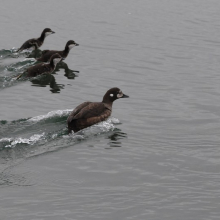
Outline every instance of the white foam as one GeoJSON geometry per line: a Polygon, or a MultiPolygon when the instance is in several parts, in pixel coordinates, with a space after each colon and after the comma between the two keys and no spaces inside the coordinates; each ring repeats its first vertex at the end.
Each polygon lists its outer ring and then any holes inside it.
{"type": "Polygon", "coordinates": [[[0,139],[0,142],[8,142],[11,143],[5,146],[6,147],[13,147],[17,145],[18,144],[27,144],[32,145],[34,144],[45,136],[45,133],[41,133],[43,134],[35,134],[33,135],[29,138],[24,138],[20,137],[16,138],[4,138],[0,139]]]}
{"type": "Polygon", "coordinates": [[[118,124],[120,123],[119,119],[113,117],[109,117],[106,121],[103,121],[99,123],[92,126],[91,125],[92,130],[94,128],[98,128],[98,130],[96,132],[99,130],[101,131],[99,132],[104,132],[113,131],[115,127],[114,124],[118,124]]]}
{"type": "Polygon", "coordinates": [[[76,140],[77,141],[84,140],[85,139],[85,135],[81,135],[73,133],[69,134],[71,135],[64,135],[63,138],[68,139],[66,138],[71,138],[71,140],[76,140]]]}
{"type": "Polygon", "coordinates": [[[114,129],[115,128],[113,124],[112,122],[111,124],[111,119],[106,120],[108,121],[104,121],[94,125],[94,127],[99,128],[101,131],[106,132],[114,129]]]}
{"type": "Polygon", "coordinates": [[[11,53],[15,53],[19,48],[13,47],[10,49],[4,51],[10,51],[11,53]]]}
{"type": "Polygon", "coordinates": [[[30,121],[37,122],[43,120],[57,116],[60,116],[58,117],[69,115],[69,113],[73,110],[71,109],[68,109],[64,110],[59,110],[48,112],[47,114],[43,115],[36,116],[29,119],[27,120],[30,121]]]}
{"type": "Polygon", "coordinates": [[[110,123],[116,124],[120,124],[120,120],[116,118],[112,117],[110,117],[110,119],[109,117],[107,121],[110,123]]]}
{"type": "Polygon", "coordinates": [[[114,124],[118,124],[120,123],[119,119],[112,117],[111,117],[106,120],[86,128],[76,133],[72,133],[71,137],[74,138],[78,139],[76,140],[84,139],[89,136],[92,135],[96,135],[101,133],[105,133],[111,131],[113,131],[115,127],[114,124]]]}
{"type": "Polygon", "coordinates": [[[37,61],[33,58],[27,58],[22,61],[6,66],[6,68],[5,69],[9,71],[16,71],[14,72],[20,71],[27,68],[35,63],[37,61]]]}
{"type": "Polygon", "coordinates": [[[0,142],[11,142],[12,140],[12,138],[2,138],[1,140],[0,138],[0,142]]]}

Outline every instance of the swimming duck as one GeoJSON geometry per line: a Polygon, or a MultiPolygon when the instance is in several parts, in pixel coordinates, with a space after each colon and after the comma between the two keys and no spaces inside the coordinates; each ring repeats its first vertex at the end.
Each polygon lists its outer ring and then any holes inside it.
{"type": "Polygon", "coordinates": [[[102,102],[85,102],[81,104],[74,109],[69,116],[67,120],[67,122],[69,133],[73,131],[76,132],[80,130],[100,122],[105,120],[111,115],[112,111],[112,105],[115,100],[121,98],[126,98],[130,97],[126,95],[122,93],[122,92],[119,88],[115,87],[110,89],[109,89],[104,96],[102,102]]]}
{"type": "Polygon", "coordinates": [[[26,73],[26,76],[29,77],[36,77],[38,75],[45,74],[49,74],[53,72],[58,62],[59,63],[63,58],[58,54],[54,54],[51,58],[50,63],[39,63],[35,65],[30,67],[23,73],[19,75],[16,79],[19,79],[22,75],[26,73]]]}
{"type": "Polygon", "coordinates": [[[57,54],[52,55],[50,62],[51,63],[41,63],[37,64],[34,66],[28,68],[27,71],[27,76],[30,77],[34,77],[38,75],[47,73],[49,74],[53,72],[57,64],[58,63],[63,59],[60,55],[56,53],[57,54]]]}
{"type": "Polygon", "coordinates": [[[37,61],[46,62],[48,62],[49,61],[51,56],[56,53],[58,53],[61,57],[66,58],[68,56],[69,52],[74,46],[78,46],[80,44],[78,44],[74,41],[73,40],[69,40],[66,44],[66,45],[63,51],[50,50],[46,50],[42,51],[42,55],[41,57],[37,59],[37,61]]]}
{"type": "Polygon", "coordinates": [[[36,38],[30,39],[23,43],[23,45],[19,48],[17,52],[20,52],[26,49],[37,49],[42,46],[43,43],[46,37],[47,36],[56,32],[53,31],[49,28],[45,28],[41,34],[42,35],[38,38],[36,38]]]}

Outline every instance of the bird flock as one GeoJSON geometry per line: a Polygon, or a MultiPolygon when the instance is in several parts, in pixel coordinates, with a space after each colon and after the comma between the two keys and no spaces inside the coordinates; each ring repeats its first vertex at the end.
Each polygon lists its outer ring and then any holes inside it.
{"type": "MultiPolygon", "coordinates": [[[[69,133],[76,132],[83,129],[105,120],[111,115],[112,111],[112,106],[114,101],[121,98],[127,98],[130,96],[125,95],[119,88],[115,87],[108,90],[103,97],[102,102],[85,102],[79,105],[72,111],[67,119],[67,124],[69,133]]],[[[51,74],[55,69],[57,64],[63,60],[67,57],[71,49],[76,46],[80,46],[75,41],[69,40],[66,44],[65,48],[61,51],[53,50],[46,50],[42,51],[41,57],[36,59],[39,63],[36,64],[30,67],[23,73],[16,77],[17,80],[25,75],[27,77],[35,77],[39,75],[46,74],[51,74]]],[[[39,38],[33,38],[26,41],[21,46],[17,51],[19,53],[25,50],[35,50],[39,48],[43,45],[45,38],[50,35],[56,33],[49,28],[45,28],[41,34],[39,38]]]]}

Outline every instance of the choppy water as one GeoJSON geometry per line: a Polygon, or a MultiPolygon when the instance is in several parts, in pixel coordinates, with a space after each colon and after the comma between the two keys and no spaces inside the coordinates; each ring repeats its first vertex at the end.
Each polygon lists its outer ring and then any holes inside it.
{"type": "Polygon", "coordinates": [[[220,77],[219,0],[168,1],[156,0],[152,1],[136,0],[108,1],[104,0],[84,1],[77,0],[51,1],[2,1],[0,9],[1,22],[0,61],[0,219],[21,220],[39,219],[64,220],[74,219],[128,219],[175,220],[179,219],[196,220],[219,219],[220,213],[220,119],[220,77]],[[62,50],[69,39],[75,40],[80,46],[72,49],[65,62],[58,66],[52,75],[15,80],[16,76],[35,63],[34,54],[29,52],[17,54],[16,49],[27,39],[39,36],[44,27],[49,27],[57,33],[46,38],[41,50],[48,49],[62,50]],[[66,119],[73,108],[85,101],[99,101],[108,89],[117,86],[131,98],[124,100],[118,100],[114,103],[112,117],[106,121],[74,134],[68,135],[66,124],[66,119]]]}

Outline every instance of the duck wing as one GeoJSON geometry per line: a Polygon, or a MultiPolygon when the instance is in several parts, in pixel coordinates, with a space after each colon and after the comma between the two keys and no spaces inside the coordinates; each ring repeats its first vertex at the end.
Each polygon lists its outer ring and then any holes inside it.
{"type": "Polygon", "coordinates": [[[84,108],[88,106],[90,106],[88,105],[92,102],[85,102],[79,105],[72,111],[67,120],[68,124],[69,123],[73,120],[77,119],[78,115],[79,116],[78,114],[81,112],[83,112],[83,108],[85,112],[85,109],[84,108]]]}
{"type": "Polygon", "coordinates": [[[90,126],[99,122],[106,120],[111,114],[111,109],[107,107],[104,103],[100,102],[95,102],[97,103],[91,102],[85,102],[78,106],[70,115],[67,120],[68,127],[69,129],[69,133],[72,129],[74,132],[78,132],[77,131],[90,126]]]}
{"type": "Polygon", "coordinates": [[[50,50],[46,50],[42,52],[42,56],[41,57],[37,59],[37,61],[46,62],[50,62],[50,60],[51,56],[57,53],[62,57],[63,57],[63,52],[62,51],[50,50]]]}
{"type": "Polygon", "coordinates": [[[84,102],[75,108],[68,118],[68,122],[70,122],[74,120],[81,119],[86,119],[95,117],[100,116],[103,114],[105,114],[106,110],[109,111],[111,111],[111,109],[107,108],[105,104],[101,102],[84,102]]]}
{"type": "Polygon", "coordinates": [[[37,38],[32,38],[34,39],[30,39],[23,43],[23,45],[19,48],[18,52],[23,50],[28,49],[34,46],[36,49],[38,47],[38,43],[37,38]]]}
{"type": "Polygon", "coordinates": [[[48,64],[47,64],[42,63],[38,64],[27,69],[27,74],[28,72],[27,76],[32,77],[34,77],[41,74],[47,73],[51,73],[53,71],[52,67],[48,64]]]}
{"type": "Polygon", "coordinates": [[[42,56],[36,60],[43,62],[48,62],[50,60],[51,56],[55,54],[55,53],[59,53],[59,51],[50,50],[46,50],[45,53],[43,50],[42,56]]]}

